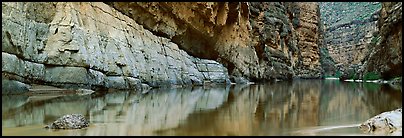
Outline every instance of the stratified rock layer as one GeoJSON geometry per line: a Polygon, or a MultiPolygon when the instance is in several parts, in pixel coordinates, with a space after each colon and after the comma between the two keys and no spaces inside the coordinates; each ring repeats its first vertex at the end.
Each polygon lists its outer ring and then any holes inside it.
{"type": "Polygon", "coordinates": [[[377,36],[374,37],[375,43],[369,55],[369,57],[363,69],[364,73],[363,74],[370,72],[378,73],[384,79],[390,79],[395,77],[402,76],[402,2],[383,2],[379,20],[378,21],[378,27],[379,31],[377,36]]]}
{"type": "Polygon", "coordinates": [[[169,39],[178,45],[182,49],[191,55],[202,58],[216,60],[224,64],[227,68],[230,74],[235,74],[238,76],[244,76],[248,78],[256,78],[258,74],[257,66],[258,64],[258,58],[253,48],[248,44],[249,40],[249,7],[248,3],[242,2],[225,2],[221,3],[213,2],[131,2],[108,2],[108,4],[137,22],[155,34],[169,39]]]}
{"type": "Polygon", "coordinates": [[[237,80],[242,77],[252,80],[290,79],[293,77],[312,78],[316,78],[320,77],[321,69],[319,65],[318,34],[318,29],[317,24],[319,19],[318,12],[319,8],[317,3],[308,3],[254,2],[249,3],[243,2],[226,2],[222,3],[208,2],[188,2],[184,3],[166,2],[153,3],[139,2],[122,3],[120,2],[109,2],[108,4],[150,30],[156,35],[162,36],[170,39],[189,54],[200,57],[217,60],[218,62],[223,63],[228,70],[231,77],[237,80]]]}
{"type": "Polygon", "coordinates": [[[330,56],[335,63],[335,67],[330,66],[326,67],[327,73],[324,75],[335,75],[336,72],[340,72],[343,79],[349,79],[355,76],[358,78],[356,74],[363,64],[363,62],[367,60],[367,54],[369,51],[372,40],[372,36],[378,31],[377,24],[378,14],[381,7],[381,4],[377,2],[320,2],[321,17],[325,28],[324,37],[324,47],[329,52],[323,52],[330,56]]]}
{"type": "Polygon", "coordinates": [[[206,82],[225,84],[230,83],[226,68],[222,65],[215,61],[196,58],[189,55],[169,39],[154,35],[131,19],[105,4],[100,2],[90,3],[66,3],[62,2],[52,3],[12,3],[4,2],[2,6],[2,75],[4,79],[16,80],[27,83],[43,83],[56,86],[75,88],[79,87],[92,88],[109,88],[126,89],[141,88],[142,83],[155,87],[170,85],[201,85],[206,82]]]}
{"type": "Polygon", "coordinates": [[[307,78],[319,78],[321,74],[321,69],[319,61],[318,31],[319,9],[317,3],[262,3],[228,2],[221,3],[207,2],[172,3],[168,2],[132,2],[126,3],[114,2],[100,3],[102,2],[88,3],[44,2],[40,3],[2,3],[2,45],[2,75],[4,79],[15,80],[29,84],[38,83],[73,88],[110,88],[125,89],[142,88],[142,83],[154,87],[177,85],[201,85],[206,83],[229,84],[230,78],[236,82],[243,83],[253,80],[290,79],[294,77],[307,78]]]}

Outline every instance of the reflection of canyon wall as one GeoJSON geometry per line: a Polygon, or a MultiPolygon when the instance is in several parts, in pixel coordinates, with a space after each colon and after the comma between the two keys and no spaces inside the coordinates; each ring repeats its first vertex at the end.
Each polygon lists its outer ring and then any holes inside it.
{"type": "Polygon", "coordinates": [[[263,86],[255,85],[243,88],[232,88],[229,94],[228,102],[222,106],[217,110],[209,112],[194,114],[192,118],[188,118],[185,124],[182,124],[177,128],[164,131],[158,133],[164,135],[276,135],[289,134],[288,129],[298,128],[322,125],[342,125],[359,123],[378,113],[388,109],[382,104],[391,104],[387,107],[400,107],[402,98],[398,97],[400,93],[396,90],[384,91],[390,94],[379,97],[377,91],[384,88],[376,84],[376,87],[372,86],[362,86],[358,84],[350,84],[346,83],[336,84],[336,82],[318,81],[299,81],[291,83],[284,82],[263,86]]]}
{"type": "Polygon", "coordinates": [[[168,134],[183,135],[278,135],[286,129],[291,128],[317,125],[320,121],[319,117],[320,107],[320,85],[319,83],[312,85],[312,82],[300,83],[294,84],[286,82],[263,86],[256,85],[248,86],[243,88],[233,87],[229,96],[229,101],[217,110],[212,112],[196,114],[197,121],[189,119],[186,123],[175,129],[164,131],[160,133],[164,135],[168,134]]]}
{"type": "Polygon", "coordinates": [[[129,92],[109,92],[105,95],[69,96],[45,99],[22,96],[2,96],[2,120],[3,126],[10,127],[29,125],[43,125],[51,122],[59,116],[74,112],[83,114],[90,119],[90,128],[68,132],[72,135],[92,135],[277,135],[288,134],[295,129],[316,126],[329,126],[361,123],[369,118],[382,112],[392,110],[402,106],[402,99],[400,91],[379,84],[365,83],[361,84],[332,81],[299,80],[292,82],[278,82],[261,85],[233,85],[226,87],[205,88],[201,87],[173,89],[157,89],[145,94],[129,92]]]}
{"type": "MultiPolygon", "coordinates": [[[[40,100],[41,99],[25,96],[2,96],[2,107],[2,123],[3,127],[13,127],[29,125],[44,125],[52,122],[59,117],[66,114],[77,113],[85,115],[90,120],[90,129],[77,130],[83,135],[154,135],[155,131],[178,127],[181,123],[193,113],[203,110],[206,111],[212,110],[217,108],[227,101],[229,87],[209,88],[195,87],[197,88],[167,89],[156,89],[152,90],[146,94],[138,94],[131,92],[109,92],[105,95],[101,96],[91,95],[82,96],[72,95],[40,100]]],[[[76,135],[76,132],[71,131],[72,135],[76,135]]]]}
{"type": "MultiPolygon", "coordinates": [[[[188,89],[167,89],[153,90],[146,94],[139,97],[139,101],[123,107],[124,109],[120,115],[121,120],[118,121],[124,124],[116,124],[112,123],[110,125],[88,130],[85,135],[102,135],[106,129],[108,130],[110,135],[155,135],[155,131],[170,129],[178,127],[181,123],[193,113],[202,110],[211,110],[220,107],[227,100],[228,88],[222,87],[223,88],[202,89],[204,88],[188,89]]],[[[112,111],[114,115],[118,113],[116,111],[112,111]]],[[[115,118],[112,115],[111,118],[115,118]]],[[[105,120],[99,120],[104,122],[105,120]]],[[[109,114],[104,114],[104,116],[109,114]]]]}
{"type": "Polygon", "coordinates": [[[104,100],[97,100],[97,98],[90,100],[92,98],[89,96],[71,96],[51,98],[49,99],[37,100],[37,98],[25,96],[12,96],[3,96],[2,99],[2,119],[3,126],[10,127],[14,127],[24,125],[35,125],[39,124],[44,125],[52,122],[56,119],[66,114],[77,113],[87,115],[89,110],[100,110],[96,105],[101,105],[105,106],[105,102],[99,102],[104,100]],[[8,104],[12,104],[14,106],[8,106],[8,104]],[[14,104],[19,103],[21,104],[14,104]]]}

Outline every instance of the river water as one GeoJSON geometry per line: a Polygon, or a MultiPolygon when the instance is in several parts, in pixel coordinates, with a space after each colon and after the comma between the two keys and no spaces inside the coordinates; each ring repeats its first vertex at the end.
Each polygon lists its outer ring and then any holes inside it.
{"type": "Polygon", "coordinates": [[[293,135],[370,135],[362,133],[357,127],[358,124],[380,113],[402,107],[402,95],[401,88],[399,89],[379,84],[367,83],[344,82],[333,80],[295,80],[291,82],[279,82],[245,85],[214,86],[161,89],[153,89],[146,93],[129,91],[117,91],[99,92],[88,95],[67,94],[9,95],[2,95],[2,135],[293,135]],[[90,127],[77,130],[52,130],[44,129],[43,126],[52,122],[62,115],[77,113],[85,115],[90,122],[90,127]]]}

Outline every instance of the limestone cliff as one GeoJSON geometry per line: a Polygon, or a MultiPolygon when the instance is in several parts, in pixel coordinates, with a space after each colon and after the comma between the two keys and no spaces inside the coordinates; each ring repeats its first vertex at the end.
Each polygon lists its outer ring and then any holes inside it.
{"type": "Polygon", "coordinates": [[[140,24],[151,30],[154,34],[165,37],[171,40],[191,55],[204,58],[213,59],[225,65],[234,81],[242,81],[243,77],[252,80],[289,79],[293,77],[302,77],[315,78],[320,76],[319,56],[317,43],[318,35],[317,23],[319,19],[317,14],[318,10],[318,4],[314,3],[303,3],[299,4],[293,3],[265,2],[261,3],[228,2],[220,3],[208,2],[184,3],[162,2],[156,3],[134,2],[129,3],[109,2],[108,4],[137,21],[140,24]],[[296,27],[291,24],[294,20],[296,27]]]}
{"type": "Polygon", "coordinates": [[[224,3],[208,2],[183,2],[179,3],[175,2],[132,2],[128,3],[124,2],[110,2],[108,4],[150,30],[156,35],[162,36],[170,39],[189,54],[198,57],[216,60],[224,64],[227,68],[230,74],[236,74],[239,76],[244,76],[248,78],[252,78],[256,77],[258,72],[256,68],[258,64],[258,59],[252,47],[248,45],[249,39],[248,23],[249,15],[249,7],[248,3],[241,3],[237,2],[233,3],[223,2],[224,3]]]}
{"type": "Polygon", "coordinates": [[[319,37],[320,35],[319,23],[320,21],[320,14],[319,7],[318,3],[310,2],[312,3],[306,2],[301,3],[297,3],[297,7],[299,7],[298,12],[294,13],[294,21],[300,21],[295,28],[297,35],[297,45],[299,50],[298,59],[293,61],[298,63],[297,64],[296,74],[300,78],[320,78],[323,71],[320,65],[320,49],[321,45],[319,37]]]}
{"type": "Polygon", "coordinates": [[[251,15],[250,20],[252,28],[250,35],[251,37],[251,45],[253,45],[259,59],[260,67],[262,78],[269,79],[291,79],[292,77],[309,78],[316,78],[320,77],[321,70],[319,60],[318,37],[318,27],[317,25],[319,18],[317,13],[319,8],[317,3],[290,3],[274,2],[254,3],[251,3],[251,15]]]}
{"type": "Polygon", "coordinates": [[[363,68],[363,74],[365,74],[373,72],[378,74],[384,79],[390,79],[395,77],[402,76],[402,2],[383,2],[382,7],[378,21],[378,33],[372,38],[374,41],[371,51],[369,53],[369,57],[365,64],[363,68]]]}
{"type": "Polygon", "coordinates": [[[376,2],[320,2],[321,19],[325,27],[324,38],[325,50],[328,51],[329,55],[335,63],[335,67],[330,66],[329,65],[325,75],[335,75],[336,72],[341,72],[344,79],[347,78],[358,77],[355,73],[362,67],[363,63],[367,58],[365,53],[368,53],[372,37],[378,30],[377,26],[378,12],[380,9],[380,3],[376,2]]]}
{"type": "Polygon", "coordinates": [[[319,7],[317,3],[268,2],[262,3],[234,2],[188,2],[184,3],[168,2],[120,2],[68,3],[62,2],[20,3],[4,2],[2,8],[2,80],[6,80],[2,84],[19,86],[22,91],[30,87],[26,85],[35,83],[72,88],[111,88],[124,89],[141,88],[147,85],[154,87],[177,85],[202,85],[207,83],[224,84],[230,84],[230,79],[234,82],[243,83],[251,81],[299,78],[320,78],[322,71],[320,66],[319,37],[319,7]]]}
{"type": "MultiPolygon", "coordinates": [[[[73,88],[81,87],[92,88],[112,88],[123,89],[140,88],[145,84],[154,87],[169,85],[199,85],[210,82],[222,84],[230,82],[227,73],[227,69],[216,61],[201,59],[189,55],[169,39],[154,35],[130,18],[101,2],[89,3],[12,3],[2,2],[2,80],[17,80],[28,84],[37,83],[73,88]]],[[[7,85],[11,85],[16,82],[8,81],[7,85]]],[[[26,85],[17,85],[22,87],[26,85]]]]}

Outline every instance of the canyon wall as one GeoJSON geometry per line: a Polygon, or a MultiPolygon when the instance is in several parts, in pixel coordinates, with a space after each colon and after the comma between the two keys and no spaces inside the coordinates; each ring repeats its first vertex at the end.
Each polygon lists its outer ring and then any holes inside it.
{"type": "Polygon", "coordinates": [[[22,90],[26,90],[30,87],[21,83],[30,84],[36,83],[71,88],[95,88],[138,89],[147,86],[157,87],[167,85],[201,85],[205,83],[211,83],[226,84],[230,83],[226,68],[221,64],[215,61],[197,58],[189,55],[169,39],[154,35],[148,30],[139,25],[135,21],[103,3],[68,3],[60,2],[56,3],[2,3],[2,78],[3,90],[8,88],[14,90],[11,85],[20,86],[22,90]]]}
{"type": "Polygon", "coordinates": [[[325,28],[323,45],[327,48],[329,55],[335,63],[335,67],[329,66],[328,67],[322,66],[326,71],[325,75],[334,75],[339,72],[342,76],[339,78],[346,79],[376,79],[380,78],[386,80],[402,76],[402,48],[401,35],[402,19],[401,15],[402,7],[400,2],[393,3],[391,2],[354,2],[350,3],[340,2],[320,2],[321,19],[325,28]]]}
{"type": "Polygon", "coordinates": [[[86,3],[44,2],[42,3],[2,3],[2,71],[3,89],[10,89],[14,86],[23,91],[28,89],[30,84],[43,84],[69,88],[87,88],[91,89],[106,88],[127,89],[178,85],[229,84],[230,82],[245,83],[249,81],[272,80],[286,80],[294,78],[321,78],[322,70],[320,64],[319,35],[319,5],[315,3],[269,2],[260,3],[234,2],[189,2],[185,3],[167,2],[105,2],[86,3]]]}
{"type": "Polygon", "coordinates": [[[369,46],[372,42],[372,37],[378,30],[377,25],[377,21],[379,17],[379,11],[381,7],[381,3],[376,2],[320,2],[321,19],[325,28],[324,37],[324,47],[328,52],[329,55],[335,63],[335,67],[330,66],[322,68],[327,68],[325,75],[334,75],[338,72],[340,72],[343,79],[354,77],[358,71],[363,65],[367,58],[366,56],[369,51],[369,46]]]}
{"type": "Polygon", "coordinates": [[[253,2],[249,3],[241,2],[209,3],[211,2],[182,3],[162,2],[156,3],[134,2],[127,3],[113,2],[109,2],[108,4],[132,18],[156,34],[170,39],[191,55],[203,58],[213,59],[224,64],[227,68],[232,80],[239,82],[251,80],[291,79],[292,77],[311,78],[320,77],[321,70],[319,62],[319,58],[317,42],[318,38],[318,32],[317,25],[319,18],[317,13],[319,8],[317,3],[299,3],[265,2],[253,2]],[[295,20],[295,25],[291,24],[295,20]]]}
{"type": "Polygon", "coordinates": [[[256,3],[252,2],[250,8],[251,15],[250,20],[252,30],[250,34],[251,38],[251,43],[254,47],[259,60],[260,69],[262,78],[279,79],[290,79],[294,77],[303,78],[317,78],[321,77],[321,69],[319,59],[319,54],[318,39],[319,34],[318,25],[319,18],[318,13],[319,8],[317,3],[294,3],[270,2],[256,3]]]}
{"type": "Polygon", "coordinates": [[[233,3],[223,2],[224,3],[208,2],[150,2],[109,2],[108,4],[137,22],[155,34],[169,39],[178,45],[182,49],[191,55],[198,57],[209,59],[216,60],[224,64],[227,68],[230,74],[237,74],[237,76],[244,76],[248,78],[252,78],[257,76],[258,72],[256,68],[258,64],[256,55],[253,48],[248,45],[249,40],[248,27],[249,12],[248,3],[241,3],[237,2],[233,3]]]}
{"type": "Polygon", "coordinates": [[[380,17],[377,25],[379,32],[371,38],[375,41],[371,46],[371,50],[368,55],[368,59],[365,63],[365,65],[361,71],[362,74],[372,73],[377,73],[381,78],[385,79],[389,79],[402,76],[402,2],[382,2],[382,8],[380,12],[380,17]]]}

